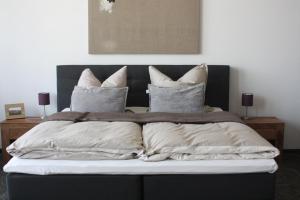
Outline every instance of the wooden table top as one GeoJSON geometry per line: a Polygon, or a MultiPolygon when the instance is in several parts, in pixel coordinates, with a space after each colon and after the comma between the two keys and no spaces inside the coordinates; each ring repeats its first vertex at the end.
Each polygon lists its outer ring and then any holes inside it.
{"type": "Polygon", "coordinates": [[[25,117],[27,118],[17,119],[7,119],[1,122],[1,124],[36,124],[41,122],[43,120],[39,117],[25,117]]]}

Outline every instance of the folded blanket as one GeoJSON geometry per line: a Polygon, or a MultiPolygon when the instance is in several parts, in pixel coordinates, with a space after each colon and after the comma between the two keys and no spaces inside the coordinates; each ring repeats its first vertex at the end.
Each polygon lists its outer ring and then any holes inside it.
{"type": "Polygon", "coordinates": [[[70,121],[48,121],[38,125],[22,136],[7,148],[7,152],[16,157],[32,159],[54,159],[77,160],[83,160],[124,159],[132,159],[143,151],[141,132],[141,127],[135,123],[129,122],[99,122],[99,121],[75,123],[70,121]]]}
{"type": "Polygon", "coordinates": [[[196,125],[197,124],[185,124],[163,123],[151,123],[143,126],[143,139],[145,150],[145,156],[142,157],[146,161],[159,161],[167,159],[182,160],[221,160],[254,159],[271,159],[279,155],[279,151],[252,129],[244,124],[233,122],[224,122],[220,123],[212,123],[196,125]]]}

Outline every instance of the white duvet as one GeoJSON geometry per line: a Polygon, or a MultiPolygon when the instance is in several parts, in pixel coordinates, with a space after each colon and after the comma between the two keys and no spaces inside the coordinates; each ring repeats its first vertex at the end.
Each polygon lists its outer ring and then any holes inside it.
{"type": "Polygon", "coordinates": [[[19,158],[36,159],[54,159],[77,160],[107,160],[134,159],[136,155],[141,153],[143,149],[141,133],[141,128],[138,124],[130,122],[107,122],[95,121],[74,123],[69,121],[49,121],[40,124],[32,129],[17,140],[7,148],[8,153],[19,158]]]}
{"type": "Polygon", "coordinates": [[[279,155],[279,151],[249,127],[243,124],[234,122],[211,123],[205,124],[178,124],[161,122],[163,123],[150,123],[143,126],[143,140],[145,151],[143,158],[146,161],[159,161],[168,159],[181,160],[225,160],[229,159],[233,160],[244,159],[271,159],[279,155]]]}
{"type": "Polygon", "coordinates": [[[49,121],[40,124],[32,129],[17,140],[7,148],[8,153],[16,157],[28,159],[48,159],[71,160],[110,160],[133,159],[141,155],[141,159],[145,161],[158,161],[170,159],[179,160],[225,160],[229,159],[233,160],[246,159],[271,159],[276,157],[280,152],[268,142],[256,133],[254,130],[243,124],[234,122],[211,123],[205,124],[179,124],[163,122],[145,124],[142,128],[139,124],[131,122],[114,122],[92,121],[74,123],[70,121],[49,121]]]}

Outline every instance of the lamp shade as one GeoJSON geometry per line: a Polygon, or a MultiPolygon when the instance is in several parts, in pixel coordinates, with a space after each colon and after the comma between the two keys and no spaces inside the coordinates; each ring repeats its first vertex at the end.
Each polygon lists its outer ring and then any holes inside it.
{"type": "Polygon", "coordinates": [[[243,93],[242,96],[242,106],[253,106],[253,94],[251,93],[243,93]]]}
{"type": "Polygon", "coordinates": [[[49,105],[50,103],[50,94],[48,93],[38,93],[39,106],[40,105],[49,105]]]}

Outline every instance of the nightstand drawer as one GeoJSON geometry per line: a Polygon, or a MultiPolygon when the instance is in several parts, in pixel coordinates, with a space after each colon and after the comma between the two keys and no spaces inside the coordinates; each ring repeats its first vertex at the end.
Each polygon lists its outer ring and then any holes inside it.
{"type": "Polygon", "coordinates": [[[279,124],[248,124],[248,126],[249,126],[255,130],[271,130],[275,131],[281,128],[283,126],[279,124]]]}
{"type": "Polygon", "coordinates": [[[277,138],[276,130],[272,129],[255,129],[256,133],[257,132],[263,137],[268,140],[276,140],[277,138]]]}
{"type": "Polygon", "coordinates": [[[15,140],[31,129],[32,128],[9,128],[9,138],[15,140]]]}

